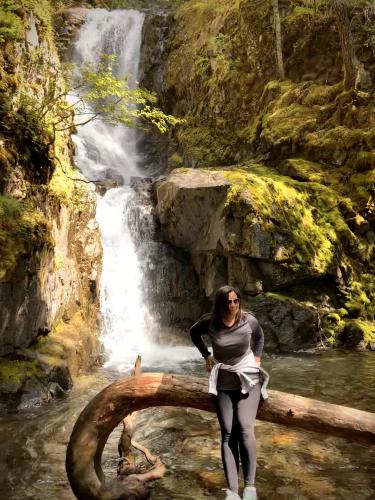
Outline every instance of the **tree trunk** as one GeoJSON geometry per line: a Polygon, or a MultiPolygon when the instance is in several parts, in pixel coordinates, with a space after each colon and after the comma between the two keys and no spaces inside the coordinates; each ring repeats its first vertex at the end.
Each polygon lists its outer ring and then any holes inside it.
{"type": "MultiPolygon", "coordinates": [[[[69,480],[74,493],[79,500],[112,500],[124,498],[131,498],[135,500],[147,498],[141,478],[131,478],[124,482],[105,479],[101,466],[101,455],[106,442],[113,429],[130,413],[144,408],[156,406],[174,406],[189,407],[214,412],[214,398],[207,393],[207,380],[195,377],[186,377],[181,375],[157,373],[148,373],[137,376],[128,377],[112,384],[99,393],[86,407],[80,415],[74,427],[67,449],[66,468],[69,480]]],[[[268,400],[259,408],[257,417],[262,420],[342,437],[375,445],[375,414],[285,393],[270,390],[268,400]]]]}
{"type": "Polygon", "coordinates": [[[348,11],[348,6],[346,0],[332,0],[331,4],[331,8],[336,20],[339,33],[341,47],[343,60],[344,72],[344,88],[347,90],[355,89],[358,83],[357,80],[357,67],[353,41],[348,11]]]}
{"type": "Polygon", "coordinates": [[[278,4],[278,0],[272,0],[272,3],[274,15],[275,36],[276,44],[276,53],[278,72],[280,80],[285,78],[282,48],[282,43],[281,26],[279,8],[278,4]]]}

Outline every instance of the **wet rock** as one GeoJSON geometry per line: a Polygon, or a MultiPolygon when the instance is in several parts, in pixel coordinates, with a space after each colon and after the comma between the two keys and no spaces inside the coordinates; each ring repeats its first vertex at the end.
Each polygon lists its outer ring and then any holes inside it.
{"type": "Polygon", "coordinates": [[[57,35],[57,45],[61,54],[65,57],[69,51],[69,46],[78,33],[80,27],[86,20],[89,9],[82,7],[72,7],[59,11],[54,19],[54,24],[57,35]]]}
{"type": "Polygon", "coordinates": [[[347,321],[339,339],[342,344],[349,347],[353,347],[357,350],[361,351],[369,349],[371,350],[371,344],[374,345],[375,339],[375,328],[373,324],[367,321],[360,319],[356,319],[352,320],[347,321]]]}
{"type": "Polygon", "coordinates": [[[253,312],[258,319],[265,333],[265,346],[267,352],[273,351],[286,352],[295,351],[301,348],[305,349],[314,345],[317,341],[318,323],[318,313],[316,309],[304,305],[292,299],[274,294],[262,294],[254,298],[245,297],[243,300],[244,308],[253,312]]]}
{"type": "Polygon", "coordinates": [[[55,248],[46,247],[36,251],[33,255],[27,255],[19,259],[15,270],[7,282],[0,284],[0,355],[10,354],[17,349],[27,347],[40,335],[46,335],[58,321],[71,319],[78,309],[88,312],[91,307],[97,307],[98,298],[92,294],[92,282],[99,280],[101,249],[97,227],[94,221],[95,209],[95,200],[92,194],[87,194],[85,211],[75,211],[63,205],[58,212],[50,213],[51,227],[55,248]]]}

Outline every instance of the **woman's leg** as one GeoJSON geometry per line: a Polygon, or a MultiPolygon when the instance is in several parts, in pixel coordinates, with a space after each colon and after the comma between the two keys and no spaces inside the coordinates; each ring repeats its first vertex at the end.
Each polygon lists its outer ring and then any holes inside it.
{"type": "Polygon", "coordinates": [[[237,417],[239,429],[239,444],[241,460],[243,470],[245,485],[253,485],[255,481],[256,465],[256,443],[254,429],[255,420],[260,399],[260,384],[256,384],[248,394],[242,396],[237,405],[237,417]]]}
{"type": "Polygon", "coordinates": [[[229,489],[237,493],[239,488],[238,481],[239,457],[238,444],[239,436],[237,426],[233,425],[234,405],[233,398],[231,394],[240,391],[219,391],[216,400],[216,406],[217,414],[221,429],[222,442],[221,445],[222,460],[225,474],[229,489]]]}

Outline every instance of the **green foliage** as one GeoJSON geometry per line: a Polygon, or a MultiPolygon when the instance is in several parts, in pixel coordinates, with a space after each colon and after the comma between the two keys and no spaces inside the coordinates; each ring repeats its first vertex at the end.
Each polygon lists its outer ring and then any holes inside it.
{"type": "Polygon", "coordinates": [[[83,67],[74,83],[74,87],[80,92],[81,100],[75,107],[76,115],[87,114],[87,109],[83,106],[84,101],[91,106],[92,112],[88,119],[77,123],[78,126],[98,117],[109,123],[116,124],[120,123],[126,126],[138,126],[137,120],[156,126],[160,132],[165,133],[171,125],[175,125],[181,121],[170,115],[165,114],[155,106],[156,96],[143,88],[132,89],[128,86],[127,77],[118,77],[114,75],[115,56],[105,56],[98,64],[88,64],[83,67]]]}
{"type": "Polygon", "coordinates": [[[17,146],[20,163],[26,167],[27,170],[33,169],[33,177],[36,182],[46,182],[50,175],[49,171],[52,167],[51,145],[53,141],[52,135],[47,126],[45,118],[40,116],[40,101],[23,87],[16,90],[10,89],[2,94],[0,101],[0,132],[14,142],[17,146]]]}
{"type": "Polygon", "coordinates": [[[33,248],[41,245],[50,243],[50,233],[48,224],[43,214],[39,211],[10,197],[6,196],[0,195],[0,282],[4,280],[9,272],[15,267],[18,256],[28,252],[33,248]]]}
{"type": "MultiPolygon", "coordinates": [[[[115,76],[115,61],[113,57],[104,58],[98,65],[89,65],[79,68],[70,65],[50,66],[46,72],[44,56],[42,50],[34,50],[30,55],[30,59],[23,72],[23,81],[29,83],[0,92],[0,133],[16,143],[20,162],[33,176],[32,181],[46,184],[50,179],[56,164],[59,135],[74,131],[76,127],[99,118],[111,124],[121,124],[132,127],[154,126],[162,133],[182,121],[167,115],[155,106],[156,97],[145,89],[129,89],[126,77],[122,78],[115,76]],[[43,85],[34,84],[39,74],[42,76],[43,85]],[[73,90],[69,91],[67,82],[73,81],[73,90]],[[71,91],[76,96],[71,100],[67,101],[71,91]],[[72,71],[76,75],[72,81],[72,71]]],[[[61,192],[60,182],[55,182],[57,192],[61,192]]]]}
{"type": "Polygon", "coordinates": [[[22,21],[20,17],[13,12],[18,8],[17,2],[14,0],[3,0],[2,4],[0,7],[0,44],[9,41],[17,41],[21,40],[24,35],[24,26],[22,21]]]}
{"type": "Polygon", "coordinates": [[[39,34],[41,35],[46,34],[51,35],[52,31],[51,12],[51,0],[2,0],[2,4],[0,7],[0,44],[9,41],[19,41],[24,38],[26,29],[28,28],[26,18],[22,18],[22,12],[28,12],[32,11],[36,17],[36,20],[39,25],[39,34]]]}

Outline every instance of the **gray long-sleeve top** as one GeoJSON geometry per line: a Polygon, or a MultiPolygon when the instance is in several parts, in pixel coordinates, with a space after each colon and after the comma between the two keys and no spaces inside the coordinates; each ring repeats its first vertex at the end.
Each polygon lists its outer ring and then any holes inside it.
{"type": "MultiPolygon", "coordinates": [[[[222,323],[220,327],[216,327],[211,320],[211,315],[205,315],[196,323],[191,327],[190,331],[191,339],[205,359],[210,353],[202,338],[202,335],[209,334],[213,350],[213,354],[216,360],[221,363],[232,365],[237,363],[252,350],[255,356],[261,356],[263,350],[264,340],[264,334],[256,318],[251,314],[246,312],[242,312],[239,321],[229,328],[222,323]]],[[[241,385],[237,375],[221,369],[219,373],[217,387],[220,390],[227,390],[240,389],[241,385]]]]}

